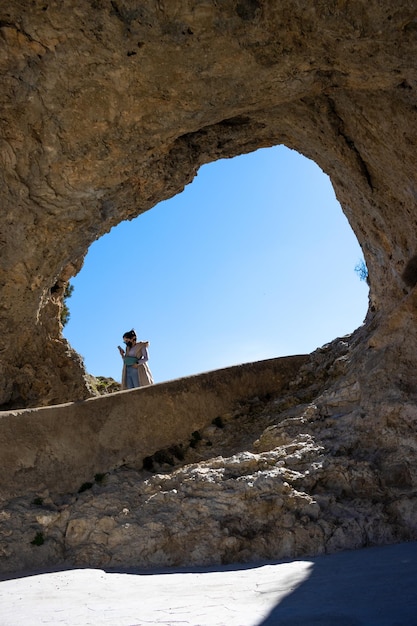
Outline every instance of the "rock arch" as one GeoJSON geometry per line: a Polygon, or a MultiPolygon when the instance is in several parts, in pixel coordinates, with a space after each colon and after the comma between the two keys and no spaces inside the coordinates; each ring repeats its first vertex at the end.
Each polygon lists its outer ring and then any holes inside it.
{"type": "Polygon", "coordinates": [[[49,404],[88,397],[89,393],[81,361],[60,335],[59,313],[66,281],[79,270],[89,245],[121,220],[130,219],[180,191],[192,179],[201,164],[282,143],[314,160],[331,178],[338,199],[362,247],[370,276],[370,306],[365,326],[359,332],[351,350],[350,377],[359,385],[346,392],[346,403],[359,400],[363,408],[377,401],[409,399],[415,388],[415,329],[416,183],[416,13],[409,2],[348,3],[320,2],[306,9],[291,2],[276,3],[265,0],[209,0],[136,3],[130,0],[95,0],[63,6],[59,1],[38,0],[29,6],[22,0],[11,3],[0,0],[1,142],[1,315],[0,319],[1,353],[0,404],[3,408],[49,404]]]}

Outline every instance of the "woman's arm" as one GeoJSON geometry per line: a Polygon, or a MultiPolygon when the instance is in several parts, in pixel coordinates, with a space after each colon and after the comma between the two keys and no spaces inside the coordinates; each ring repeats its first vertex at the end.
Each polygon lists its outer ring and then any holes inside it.
{"type": "Polygon", "coordinates": [[[145,363],[148,361],[148,352],[146,346],[142,346],[141,350],[138,356],[138,364],[145,363]]]}

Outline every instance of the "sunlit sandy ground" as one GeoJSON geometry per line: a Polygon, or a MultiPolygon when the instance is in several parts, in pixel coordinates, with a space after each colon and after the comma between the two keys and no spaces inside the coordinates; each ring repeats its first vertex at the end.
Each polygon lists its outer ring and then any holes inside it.
{"type": "Polygon", "coordinates": [[[104,625],[119,626],[160,625],[221,626],[289,625],[356,626],[417,625],[417,542],[389,546],[352,551],[309,559],[211,569],[176,570],[171,572],[110,572],[94,569],[68,570],[28,575],[0,582],[1,626],[67,625],[71,626],[104,625]]]}

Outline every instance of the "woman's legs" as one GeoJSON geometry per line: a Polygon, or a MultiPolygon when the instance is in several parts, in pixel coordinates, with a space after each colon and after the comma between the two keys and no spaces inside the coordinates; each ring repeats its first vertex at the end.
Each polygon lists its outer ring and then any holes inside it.
{"type": "Polygon", "coordinates": [[[139,387],[138,369],[130,366],[127,366],[126,371],[126,385],[127,389],[130,389],[139,387]]]}

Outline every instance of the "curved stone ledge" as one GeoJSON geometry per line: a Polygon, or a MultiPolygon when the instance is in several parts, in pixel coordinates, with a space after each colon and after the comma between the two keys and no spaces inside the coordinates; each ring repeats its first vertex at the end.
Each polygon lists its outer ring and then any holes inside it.
{"type": "Polygon", "coordinates": [[[83,483],[94,479],[95,474],[106,472],[123,465],[140,468],[144,458],[167,446],[188,440],[193,432],[208,424],[218,416],[234,409],[239,402],[258,396],[282,393],[309,357],[303,355],[267,360],[223,369],[130,391],[124,391],[84,401],[43,408],[4,412],[0,414],[1,497],[11,497],[46,488],[54,493],[76,492],[83,483]]]}

